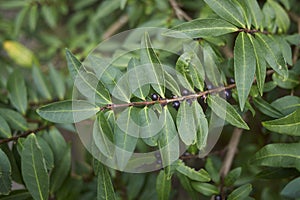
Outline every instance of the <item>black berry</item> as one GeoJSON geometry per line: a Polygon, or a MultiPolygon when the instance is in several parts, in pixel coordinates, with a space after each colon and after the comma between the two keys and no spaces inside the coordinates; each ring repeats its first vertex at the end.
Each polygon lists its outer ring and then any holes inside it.
{"type": "Polygon", "coordinates": [[[216,200],[222,200],[222,196],[221,195],[217,195],[213,198],[216,200]]]}
{"type": "Polygon", "coordinates": [[[236,81],[232,78],[228,78],[227,81],[229,84],[234,84],[235,82],[236,81]]]}
{"type": "Polygon", "coordinates": [[[224,92],[226,99],[230,99],[232,96],[231,97],[232,93],[231,90],[225,90],[224,92]]]}
{"type": "Polygon", "coordinates": [[[172,103],[173,109],[174,107],[177,111],[180,106],[180,102],[179,101],[175,101],[172,103]]]}
{"type": "Polygon", "coordinates": [[[182,92],[183,97],[184,96],[189,95],[189,91],[186,89],[185,88],[182,92]]]}
{"type": "Polygon", "coordinates": [[[155,93],[154,92],[151,96],[151,98],[153,101],[157,101],[159,99],[159,95],[155,93]]]}

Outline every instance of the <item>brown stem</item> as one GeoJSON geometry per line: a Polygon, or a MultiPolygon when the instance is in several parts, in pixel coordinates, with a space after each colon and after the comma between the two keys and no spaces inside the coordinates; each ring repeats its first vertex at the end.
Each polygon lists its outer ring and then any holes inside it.
{"type": "Polygon", "coordinates": [[[193,19],[183,11],[180,7],[176,1],[177,0],[169,0],[170,3],[172,7],[175,12],[176,15],[178,19],[182,20],[185,19],[186,21],[190,21],[193,19]]]}
{"type": "Polygon", "coordinates": [[[128,22],[128,16],[126,15],[122,15],[116,22],[111,25],[103,35],[102,38],[103,40],[107,39],[113,35],[128,22]]]}

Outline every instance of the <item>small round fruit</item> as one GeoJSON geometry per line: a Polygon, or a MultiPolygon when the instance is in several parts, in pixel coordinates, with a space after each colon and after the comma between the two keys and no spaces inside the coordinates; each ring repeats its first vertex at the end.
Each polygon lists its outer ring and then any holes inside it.
{"type": "Polygon", "coordinates": [[[228,78],[227,80],[229,84],[234,84],[235,82],[234,78],[230,77],[232,78],[228,78]]]}
{"type": "Polygon", "coordinates": [[[186,89],[185,89],[182,91],[182,95],[185,96],[189,95],[189,91],[186,89]]]}
{"type": "Polygon", "coordinates": [[[232,97],[232,93],[231,90],[225,90],[224,92],[226,99],[230,99],[232,97]]]}
{"type": "Polygon", "coordinates": [[[178,101],[174,101],[172,104],[173,108],[176,108],[174,109],[178,110],[180,106],[180,102],[178,101]]]}
{"type": "Polygon", "coordinates": [[[151,98],[153,101],[157,101],[159,99],[159,95],[155,93],[154,92],[151,96],[151,98]]]}
{"type": "Polygon", "coordinates": [[[221,195],[217,195],[213,198],[216,200],[222,200],[222,196],[221,195]]]}

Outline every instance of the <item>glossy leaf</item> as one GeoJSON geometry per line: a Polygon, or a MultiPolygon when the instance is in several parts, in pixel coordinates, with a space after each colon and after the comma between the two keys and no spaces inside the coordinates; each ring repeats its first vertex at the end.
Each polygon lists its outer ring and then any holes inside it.
{"type": "Polygon", "coordinates": [[[272,76],[273,81],[280,87],[286,89],[292,89],[296,87],[300,84],[299,75],[298,75],[292,71],[290,71],[288,72],[288,76],[289,77],[285,78],[281,76],[276,73],[275,72],[272,76]]]}
{"type": "Polygon", "coordinates": [[[283,76],[285,78],[287,78],[288,74],[288,69],[283,56],[281,52],[280,48],[276,42],[271,36],[267,36],[262,34],[255,34],[255,35],[259,42],[262,46],[263,47],[263,51],[265,51],[265,58],[267,62],[270,66],[272,68],[279,74],[283,76]]]}
{"type": "Polygon", "coordinates": [[[256,97],[258,98],[253,98],[253,102],[256,107],[263,113],[268,116],[275,118],[278,118],[283,116],[283,114],[274,107],[270,105],[270,104],[260,97],[256,97]]]}
{"type": "Polygon", "coordinates": [[[147,65],[147,71],[148,81],[150,81],[151,85],[156,92],[162,97],[166,97],[164,95],[165,89],[164,87],[165,83],[163,69],[159,59],[152,46],[148,33],[146,32],[142,40],[141,47],[141,51],[140,55],[141,59],[141,64],[143,65],[147,65]]]}
{"type": "Polygon", "coordinates": [[[66,101],[62,101],[49,104],[45,106],[43,106],[38,109],[37,108],[37,113],[43,118],[50,121],[57,123],[75,123],[89,118],[96,114],[100,109],[100,108],[86,101],[79,100],[75,101],[72,101],[68,100],[66,101]]]}
{"type": "Polygon", "coordinates": [[[158,175],[157,178],[156,185],[156,189],[158,196],[158,200],[168,200],[170,195],[171,189],[171,179],[164,170],[161,170],[158,175]]]}
{"type": "Polygon", "coordinates": [[[209,0],[204,0],[213,11],[222,18],[231,23],[239,27],[244,28],[245,28],[245,23],[242,15],[238,9],[236,7],[231,1],[227,1],[209,0]]]}
{"type": "Polygon", "coordinates": [[[257,152],[254,156],[250,161],[253,164],[265,166],[276,167],[290,168],[294,168],[298,169],[299,172],[300,168],[300,158],[299,154],[300,148],[300,143],[292,143],[286,144],[282,143],[278,143],[276,144],[270,144],[265,146],[257,152]]]}
{"type": "Polygon", "coordinates": [[[53,66],[50,66],[49,69],[49,74],[51,82],[56,93],[59,99],[62,100],[64,98],[65,92],[66,90],[65,85],[62,74],[56,70],[53,66]]]}
{"type": "Polygon", "coordinates": [[[180,162],[176,168],[177,171],[186,176],[190,179],[195,181],[204,182],[209,182],[211,179],[209,175],[204,169],[199,169],[201,170],[197,171],[194,169],[188,166],[187,166],[182,162],[180,162]]]}
{"type": "Polygon", "coordinates": [[[284,96],[284,97],[277,99],[271,103],[271,106],[278,109],[279,111],[285,115],[291,114],[291,113],[295,111],[299,108],[300,108],[300,97],[296,96],[284,96]]]}
{"type": "Polygon", "coordinates": [[[22,175],[26,186],[29,191],[34,199],[48,199],[49,187],[49,179],[44,158],[40,147],[37,142],[36,138],[34,134],[32,134],[28,136],[24,142],[24,147],[21,154],[22,175]]]}
{"type": "Polygon", "coordinates": [[[249,128],[248,126],[232,105],[231,106],[228,102],[221,98],[217,96],[208,96],[207,101],[207,102],[209,106],[213,111],[216,115],[223,119],[224,119],[231,124],[237,127],[249,130],[249,128]]]}
{"type": "Polygon", "coordinates": [[[11,130],[5,119],[1,116],[0,117],[0,137],[3,138],[7,138],[11,137],[11,130]]]}
{"type": "Polygon", "coordinates": [[[283,196],[290,198],[299,198],[300,196],[300,187],[299,189],[300,181],[300,177],[299,177],[297,178],[296,178],[288,183],[283,189],[280,194],[283,196]]]}
{"type": "Polygon", "coordinates": [[[272,131],[283,134],[296,136],[300,136],[300,108],[297,109],[297,110],[290,114],[282,118],[269,121],[262,122],[263,126],[269,130],[272,131]]]}
{"type": "Polygon", "coordinates": [[[218,188],[214,185],[207,183],[196,182],[192,182],[192,187],[197,191],[206,196],[210,196],[218,194],[219,192],[218,188]]]}
{"type": "Polygon", "coordinates": [[[252,23],[257,30],[263,26],[263,14],[261,10],[257,1],[258,0],[244,0],[245,4],[247,5],[247,9],[251,16],[251,19],[252,23]]]}
{"type": "Polygon", "coordinates": [[[24,115],[27,109],[27,91],[24,78],[20,72],[21,71],[15,70],[9,77],[7,84],[7,88],[9,92],[9,98],[13,106],[24,115]]]}
{"type": "Polygon", "coordinates": [[[224,20],[220,19],[211,19],[208,18],[204,19],[197,19],[177,25],[170,30],[165,33],[164,34],[164,35],[178,38],[198,38],[213,37],[222,35],[233,32],[238,31],[238,28],[230,23],[224,20]]]}
{"type": "Polygon", "coordinates": [[[97,200],[115,200],[116,198],[110,174],[108,168],[101,163],[101,162],[94,160],[94,169],[96,173],[97,177],[97,200]]]}
{"type": "Polygon", "coordinates": [[[234,190],[233,192],[228,195],[228,200],[238,200],[243,199],[247,197],[248,197],[248,196],[252,190],[252,185],[250,184],[247,184],[243,185],[234,190]]]}
{"type": "Polygon", "coordinates": [[[234,75],[237,89],[240,108],[242,110],[244,109],[245,101],[247,100],[254,78],[256,66],[255,54],[253,50],[253,47],[251,43],[250,35],[246,33],[242,32],[240,32],[235,42],[234,51],[234,75]]]}
{"type": "Polygon", "coordinates": [[[42,73],[39,67],[35,66],[33,66],[32,71],[33,80],[35,84],[36,88],[41,96],[49,100],[52,99],[52,96],[48,87],[48,85],[43,74],[42,73]]]}
{"type": "Polygon", "coordinates": [[[11,190],[12,184],[11,173],[12,173],[10,161],[9,160],[5,153],[0,148],[0,194],[4,194],[5,195],[9,194],[10,190],[11,190]]]}
{"type": "Polygon", "coordinates": [[[24,117],[19,113],[13,110],[5,108],[0,108],[0,114],[6,121],[12,129],[24,131],[28,130],[28,126],[26,121],[24,117]]]}

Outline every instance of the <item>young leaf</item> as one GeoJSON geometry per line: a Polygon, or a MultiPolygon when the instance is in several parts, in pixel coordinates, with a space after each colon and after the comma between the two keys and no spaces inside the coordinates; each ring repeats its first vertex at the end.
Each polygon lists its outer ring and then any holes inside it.
{"type": "Polygon", "coordinates": [[[226,100],[223,99],[218,96],[208,96],[207,101],[207,102],[209,106],[213,111],[216,115],[223,119],[224,119],[229,123],[237,127],[249,130],[249,128],[245,121],[242,118],[238,113],[233,106],[229,104],[226,100]]]}
{"type": "Polygon", "coordinates": [[[156,185],[156,189],[158,196],[158,200],[168,200],[170,195],[171,189],[171,179],[168,175],[164,170],[161,170],[157,177],[156,185]]]}
{"type": "Polygon", "coordinates": [[[43,97],[49,100],[53,98],[52,97],[46,82],[45,78],[40,69],[40,68],[34,65],[32,69],[32,72],[33,80],[38,91],[41,95],[43,97]]]}
{"type": "Polygon", "coordinates": [[[254,156],[250,161],[253,165],[254,164],[265,166],[276,167],[290,168],[294,168],[298,169],[299,172],[300,168],[300,158],[299,154],[300,148],[300,143],[290,143],[288,144],[278,143],[276,144],[270,144],[265,146],[257,152],[254,156]]]}
{"type": "Polygon", "coordinates": [[[234,190],[233,192],[228,195],[228,200],[238,200],[243,199],[247,197],[248,197],[248,196],[252,190],[252,185],[250,184],[247,184],[243,185],[234,190]]]}
{"type": "Polygon", "coordinates": [[[206,18],[208,19],[197,19],[177,25],[170,30],[165,33],[164,34],[164,35],[178,38],[198,38],[213,37],[222,35],[238,31],[238,28],[230,23],[224,20],[220,19],[212,19],[206,18]]]}
{"type": "Polygon", "coordinates": [[[5,108],[0,108],[0,114],[6,121],[10,126],[12,129],[24,131],[28,130],[28,126],[26,121],[24,117],[19,113],[13,110],[5,108]]]}
{"type": "Polygon", "coordinates": [[[7,138],[11,137],[11,130],[5,119],[1,116],[0,117],[0,137],[3,138],[7,138]]]}
{"type": "Polygon", "coordinates": [[[209,0],[204,0],[213,11],[222,18],[231,23],[239,27],[244,28],[245,28],[245,21],[241,13],[231,1],[227,1],[209,0]]]}
{"type": "Polygon", "coordinates": [[[256,97],[258,98],[253,98],[253,102],[254,104],[260,111],[268,116],[275,118],[278,118],[283,116],[283,114],[274,107],[270,105],[270,104],[260,97],[256,97]]]}
{"type": "Polygon", "coordinates": [[[9,97],[11,102],[14,107],[24,115],[27,109],[27,91],[24,78],[20,72],[21,71],[15,70],[9,77],[7,84],[7,88],[9,92],[9,97]]]}
{"type": "Polygon", "coordinates": [[[248,33],[240,32],[235,42],[234,51],[234,75],[238,94],[240,109],[243,110],[245,103],[245,102],[248,97],[254,78],[256,66],[255,54],[254,53],[250,38],[251,37],[248,33]]]}
{"type": "Polygon", "coordinates": [[[75,123],[89,118],[97,113],[100,109],[100,108],[86,101],[79,100],[73,101],[68,100],[66,101],[62,101],[53,103],[40,107],[36,112],[43,118],[50,121],[57,123],[75,123]]]}
{"type": "Polygon", "coordinates": [[[300,197],[300,187],[299,189],[300,181],[300,177],[299,177],[297,178],[296,178],[288,183],[283,189],[280,194],[283,196],[290,198],[295,199],[300,197]]]}
{"type": "Polygon", "coordinates": [[[5,195],[9,194],[12,186],[12,182],[11,175],[12,171],[11,170],[11,166],[8,158],[4,152],[0,148],[0,195],[4,194],[5,195]]]}
{"type": "Polygon", "coordinates": [[[197,191],[206,196],[210,196],[218,194],[219,192],[218,188],[214,185],[207,183],[196,182],[192,182],[192,187],[197,191]]]}
{"type": "Polygon", "coordinates": [[[60,73],[52,66],[50,66],[49,69],[49,74],[51,82],[58,97],[61,101],[64,97],[65,93],[66,90],[64,81],[61,73],[60,73]]]}
{"type": "Polygon", "coordinates": [[[297,109],[297,110],[290,114],[282,118],[274,120],[262,122],[262,125],[269,130],[272,131],[283,134],[296,136],[300,136],[300,108],[297,109]]]}
{"type": "Polygon", "coordinates": [[[30,134],[26,139],[23,144],[24,144],[24,147],[21,153],[21,165],[23,178],[26,186],[29,191],[34,199],[44,200],[48,199],[49,187],[49,179],[44,158],[41,149],[38,144],[36,138],[34,134],[30,134]]]}
{"type": "Polygon", "coordinates": [[[116,198],[110,174],[108,168],[101,163],[101,162],[94,160],[94,169],[96,173],[97,177],[97,200],[115,200],[116,198]]]}
{"type": "Polygon", "coordinates": [[[278,108],[280,112],[284,114],[285,116],[290,114],[295,111],[300,107],[300,97],[296,96],[284,96],[284,97],[277,99],[271,103],[271,106],[275,107],[273,108],[278,108]]]}
{"type": "Polygon", "coordinates": [[[165,97],[165,83],[163,69],[158,57],[153,48],[148,34],[146,31],[145,34],[141,43],[141,51],[140,55],[141,59],[141,64],[143,65],[147,65],[147,75],[153,89],[163,98],[165,97]]]}
{"type": "Polygon", "coordinates": [[[208,173],[203,169],[197,171],[194,169],[188,166],[187,166],[182,162],[180,162],[177,167],[176,170],[182,174],[186,176],[192,180],[202,182],[209,182],[211,179],[208,173]]]}
{"type": "Polygon", "coordinates": [[[288,69],[280,48],[274,39],[270,36],[269,35],[267,36],[263,34],[257,33],[259,34],[255,34],[256,37],[263,48],[262,50],[266,52],[265,54],[265,58],[267,62],[270,66],[272,68],[279,74],[286,78],[288,77],[288,69]]]}

